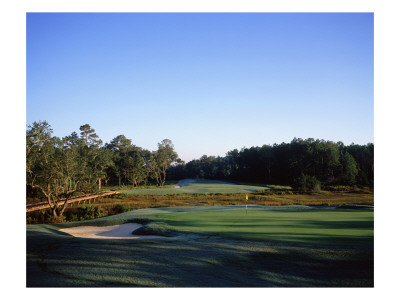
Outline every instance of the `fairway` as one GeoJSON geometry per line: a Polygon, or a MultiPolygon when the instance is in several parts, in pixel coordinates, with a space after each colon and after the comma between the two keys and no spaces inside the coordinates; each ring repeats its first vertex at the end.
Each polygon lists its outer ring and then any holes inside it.
{"type": "Polygon", "coordinates": [[[53,225],[27,225],[27,286],[45,286],[64,287],[68,286],[131,287],[137,286],[158,287],[240,287],[252,286],[256,287],[357,286],[373,286],[373,210],[363,210],[299,207],[274,207],[252,206],[246,211],[245,206],[210,206],[206,207],[179,207],[139,209],[117,215],[86,221],[53,225]],[[178,236],[155,240],[77,238],[58,230],[62,228],[81,226],[106,226],[122,224],[138,218],[164,222],[179,232],[178,236]]]}
{"type": "Polygon", "coordinates": [[[185,230],[210,234],[236,239],[251,240],[278,243],[293,243],[310,244],[324,246],[349,246],[372,245],[373,239],[373,211],[342,210],[340,209],[318,209],[302,208],[282,209],[254,208],[250,208],[211,210],[173,213],[154,215],[155,220],[161,220],[175,227],[179,230],[185,230]]]}
{"type": "MultiPolygon", "coordinates": [[[[319,14],[312,2],[296,14],[288,4],[289,13],[268,11],[258,5],[241,11],[228,2],[222,10],[197,7],[188,11],[179,3],[163,2],[161,9],[125,9],[115,1],[117,13],[74,13],[75,9],[53,14],[41,9],[30,9],[24,14],[23,29],[25,52],[25,95],[25,145],[13,143],[14,133],[9,122],[12,139],[3,138],[11,155],[3,155],[7,162],[2,183],[15,182],[14,173],[25,172],[21,186],[7,188],[6,203],[25,204],[25,235],[23,243],[26,259],[3,255],[10,265],[7,280],[19,286],[23,276],[28,287],[374,287],[375,271],[384,270],[374,264],[375,249],[386,248],[384,265],[391,266],[394,239],[384,243],[380,232],[375,230],[375,189],[381,178],[376,179],[375,122],[374,105],[375,27],[375,12],[382,12],[372,4],[366,9],[325,11],[319,14]],[[26,275],[13,265],[26,263],[26,275]],[[19,166],[21,149],[24,155],[25,169],[19,166]]],[[[10,216],[3,248],[15,253],[22,248],[14,245],[14,237],[19,236],[13,225],[19,225],[13,205],[3,214],[10,216]]],[[[376,199],[385,211],[398,212],[388,201],[396,198],[392,193],[376,199]]],[[[398,177],[384,172],[384,191],[396,186],[389,181],[398,177]]],[[[396,228],[391,224],[382,226],[378,223],[389,239],[396,228]]],[[[281,291],[269,291],[263,296],[282,298],[281,291]]],[[[388,55],[398,49],[389,44],[382,47],[388,55]]],[[[337,297],[329,291],[321,291],[319,298],[337,297]]],[[[388,150],[397,148],[389,143],[384,155],[395,160],[388,150]]],[[[396,286],[395,280],[379,280],[388,286],[396,286]]],[[[389,28],[395,18],[394,14],[385,20],[389,28]]],[[[18,86],[9,88],[12,95],[22,89],[18,86]]],[[[6,32],[16,27],[7,21],[6,32]]],[[[396,217],[385,217],[386,221],[397,222],[396,217]]],[[[10,59],[11,75],[16,70],[10,59]]],[[[386,34],[392,42],[396,34],[386,34]]],[[[147,291],[139,296],[152,297],[147,291]]],[[[137,297],[137,291],[132,290],[131,297],[137,297]]]]}
{"type": "Polygon", "coordinates": [[[176,184],[176,188],[168,188],[146,189],[139,189],[120,191],[127,194],[144,195],[171,195],[181,193],[191,193],[207,194],[224,193],[222,194],[231,193],[247,193],[256,192],[262,190],[269,189],[266,187],[251,185],[243,185],[235,184],[223,181],[216,180],[198,179],[185,179],[180,181],[176,184]]]}

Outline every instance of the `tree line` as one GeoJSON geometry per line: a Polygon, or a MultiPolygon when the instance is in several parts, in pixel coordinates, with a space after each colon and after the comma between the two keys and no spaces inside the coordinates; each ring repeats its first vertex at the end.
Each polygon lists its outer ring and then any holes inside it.
{"type": "Polygon", "coordinates": [[[204,156],[186,163],[180,160],[171,141],[166,139],[159,143],[157,151],[151,151],[132,144],[133,141],[120,134],[105,145],[89,124],[81,125],[79,134],[75,132],[63,138],[52,136],[53,130],[46,121],[39,121],[29,125],[26,134],[26,172],[27,196],[35,195],[47,200],[54,216],[62,216],[68,201],[61,205],[59,200],[71,197],[76,192],[89,193],[101,190],[101,184],[130,184],[134,187],[151,182],[163,186],[167,177],[176,180],[187,178],[202,178],[271,184],[289,185],[302,190],[312,190],[319,186],[348,185],[373,186],[374,178],[374,145],[370,143],[366,145],[345,145],[341,142],[295,138],[289,143],[285,143],[231,150],[224,157],[204,156]]]}
{"type": "Polygon", "coordinates": [[[239,150],[235,149],[227,153],[225,157],[208,156],[204,155],[199,159],[193,160],[187,163],[181,163],[169,169],[167,174],[174,179],[178,179],[191,177],[259,183],[289,185],[302,189],[311,189],[319,185],[348,185],[373,186],[374,178],[374,145],[370,143],[366,145],[360,145],[352,144],[347,146],[340,142],[335,143],[331,141],[295,138],[289,143],[285,143],[246,148],[239,150]]]}
{"type": "Polygon", "coordinates": [[[26,134],[26,174],[27,196],[34,195],[45,198],[48,202],[54,217],[62,216],[68,201],[61,205],[60,199],[69,199],[75,192],[89,193],[101,190],[101,184],[112,181],[119,184],[131,184],[136,187],[151,180],[162,186],[166,183],[167,169],[172,163],[180,161],[172,143],[168,138],[159,143],[157,151],[150,151],[134,145],[131,140],[123,135],[119,135],[104,145],[94,129],[88,124],[81,126],[79,135],[75,132],[68,136],[61,138],[52,135],[53,131],[50,125],[45,121],[39,121],[29,125],[26,134]]]}

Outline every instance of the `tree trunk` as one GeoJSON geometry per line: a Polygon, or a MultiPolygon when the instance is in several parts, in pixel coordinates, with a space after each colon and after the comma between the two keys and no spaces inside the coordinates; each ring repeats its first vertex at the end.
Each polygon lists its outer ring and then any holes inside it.
{"type": "Polygon", "coordinates": [[[99,194],[101,191],[101,178],[100,177],[98,178],[99,184],[99,194]]]}
{"type": "Polygon", "coordinates": [[[159,174],[155,169],[154,172],[156,179],[158,185],[160,186],[161,185],[160,180],[160,175],[159,174]]]}
{"type": "Polygon", "coordinates": [[[165,171],[164,170],[162,181],[162,186],[164,186],[166,177],[165,171]]]}
{"type": "Polygon", "coordinates": [[[166,179],[166,173],[167,167],[165,164],[163,167],[163,175],[162,186],[164,186],[166,179]]]}
{"type": "Polygon", "coordinates": [[[49,205],[50,208],[52,212],[54,217],[56,218],[58,217],[57,212],[56,206],[54,204],[52,205],[51,195],[49,194],[47,197],[47,198],[49,205]]]}
{"type": "Polygon", "coordinates": [[[119,175],[119,188],[121,185],[121,175],[119,175]]]}
{"type": "Polygon", "coordinates": [[[66,208],[68,203],[68,199],[66,199],[64,204],[59,214],[59,217],[62,217],[63,214],[65,209],[66,208]]]}
{"type": "Polygon", "coordinates": [[[56,207],[54,207],[52,208],[53,216],[56,218],[58,218],[57,211],[56,212],[56,207]]]}

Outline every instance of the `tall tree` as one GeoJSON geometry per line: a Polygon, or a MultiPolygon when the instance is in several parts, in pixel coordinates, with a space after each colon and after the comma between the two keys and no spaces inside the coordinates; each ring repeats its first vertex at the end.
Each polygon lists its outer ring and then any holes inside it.
{"type": "Polygon", "coordinates": [[[132,145],[128,151],[127,169],[128,175],[128,180],[132,183],[133,187],[137,187],[140,183],[145,181],[149,175],[153,167],[149,163],[150,156],[150,151],[142,149],[139,147],[132,145]]]}
{"type": "Polygon", "coordinates": [[[80,176],[82,174],[78,158],[79,154],[76,147],[71,147],[64,142],[66,141],[51,136],[52,130],[49,124],[45,121],[43,122],[35,122],[28,128],[26,136],[26,176],[27,184],[33,188],[39,190],[47,200],[54,217],[58,217],[62,216],[68,202],[68,198],[77,190],[81,179],[80,176]],[[59,200],[66,199],[62,205],[59,200]]]}
{"type": "Polygon", "coordinates": [[[124,135],[117,135],[108,145],[107,143],[105,147],[109,149],[113,152],[114,170],[116,177],[118,177],[119,186],[121,186],[121,180],[124,175],[125,180],[128,174],[129,158],[128,154],[132,144],[131,140],[126,138],[124,135]]]}
{"type": "Polygon", "coordinates": [[[174,149],[174,145],[173,145],[171,140],[165,139],[160,143],[158,143],[158,150],[154,154],[154,160],[155,162],[153,170],[158,184],[161,186],[165,185],[167,167],[168,168],[173,162],[177,162],[178,156],[174,149]]]}
{"type": "MultiPolygon", "coordinates": [[[[86,172],[86,176],[85,181],[88,191],[92,191],[95,190],[95,185],[99,178],[97,174],[102,167],[98,164],[99,160],[98,156],[100,155],[100,149],[102,142],[101,140],[95,132],[95,130],[88,124],[80,126],[80,138],[78,142],[79,149],[81,157],[81,163],[84,168],[86,172]]],[[[75,139],[76,134],[74,133],[65,138],[69,139],[72,137],[75,139]]]]}
{"type": "Polygon", "coordinates": [[[344,179],[346,184],[352,185],[356,183],[356,177],[358,173],[357,164],[355,160],[351,154],[347,152],[344,154],[343,163],[343,167],[344,179]]]}
{"type": "Polygon", "coordinates": [[[86,124],[79,127],[81,132],[80,135],[85,145],[91,147],[91,146],[95,146],[99,147],[102,143],[101,138],[100,140],[97,134],[96,134],[94,129],[88,124],[86,124]]]}
{"type": "Polygon", "coordinates": [[[96,177],[98,184],[98,191],[101,192],[101,184],[102,180],[106,180],[108,177],[107,170],[113,167],[114,167],[114,162],[112,159],[112,154],[111,150],[103,147],[96,150],[97,154],[94,158],[94,160],[92,163],[93,168],[95,177],[96,177]]]}

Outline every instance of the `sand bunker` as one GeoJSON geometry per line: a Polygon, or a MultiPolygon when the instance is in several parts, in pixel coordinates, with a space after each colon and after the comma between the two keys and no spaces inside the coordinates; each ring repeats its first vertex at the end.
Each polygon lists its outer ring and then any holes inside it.
{"type": "Polygon", "coordinates": [[[110,226],[99,227],[91,226],[82,226],[69,228],[59,229],[63,232],[71,235],[75,237],[83,238],[102,239],[154,239],[165,238],[167,237],[152,235],[132,235],[132,232],[142,226],[141,224],[133,223],[128,223],[124,224],[110,226]]]}

